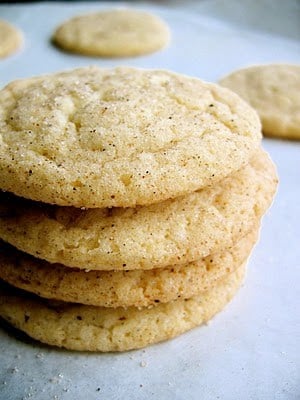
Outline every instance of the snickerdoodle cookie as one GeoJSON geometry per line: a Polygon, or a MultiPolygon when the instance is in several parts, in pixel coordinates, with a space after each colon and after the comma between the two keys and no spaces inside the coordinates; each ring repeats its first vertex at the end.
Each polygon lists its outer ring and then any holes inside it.
{"type": "Polygon", "coordinates": [[[170,37],[170,31],[167,24],[163,20],[157,16],[143,11],[135,10],[131,8],[125,8],[123,9],[116,9],[99,11],[84,15],[80,15],[62,23],[55,31],[52,39],[55,44],[64,50],[84,55],[106,57],[122,57],[135,56],[154,52],[164,47],[169,43],[170,37]]]}
{"type": "Polygon", "coordinates": [[[147,270],[119,271],[88,271],[66,267],[61,264],[51,264],[23,253],[10,246],[0,245],[0,278],[12,285],[46,298],[90,305],[109,307],[126,307],[131,306],[144,307],[181,298],[189,298],[208,289],[219,279],[238,268],[248,257],[257,239],[259,227],[255,227],[252,231],[242,238],[232,247],[194,262],[178,266],[147,270]]]}
{"type": "Polygon", "coordinates": [[[101,207],[131,207],[153,203],[183,195],[215,183],[231,173],[246,165],[259,146],[261,139],[261,128],[257,113],[235,94],[227,89],[198,79],[166,71],[129,68],[103,69],[91,67],[29,79],[14,81],[0,91],[0,188],[30,199],[67,206],[94,208],[101,207]]]}
{"type": "Polygon", "coordinates": [[[255,225],[271,204],[277,185],[277,177],[274,165],[267,154],[261,148],[248,165],[215,185],[175,199],[167,200],[158,204],[133,208],[80,209],[51,206],[26,200],[4,193],[0,194],[0,238],[23,251],[45,260],[83,269],[110,270],[150,269],[183,264],[194,261],[225,248],[231,247],[255,225]]]}
{"type": "Polygon", "coordinates": [[[247,101],[258,113],[262,122],[263,133],[267,136],[271,136],[290,139],[300,139],[300,65],[275,64],[254,66],[236,71],[221,80],[220,83],[224,86],[234,91],[247,101]]]}
{"type": "Polygon", "coordinates": [[[15,52],[21,47],[23,40],[23,36],[20,30],[17,29],[17,28],[6,21],[2,20],[0,20],[0,59],[8,56],[15,52]]]}
{"type": "Polygon", "coordinates": [[[159,304],[151,308],[139,308],[135,307],[121,308],[107,308],[44,300],[25,292],[15,291],[12,287],[0,286],[0,316],[11,324],[39,341],[52,345],[74,350],[89,351],[122,351],[139,348],[174,337],[195,327],[209,320],[218,312],[222,310],[235,294],[243,281],[245,269],[243,265],[231,274],[227,274],[223,280],[216,282],[215,286],[192,298],[183,300],[179,299],[166,303],[159,304]]]}

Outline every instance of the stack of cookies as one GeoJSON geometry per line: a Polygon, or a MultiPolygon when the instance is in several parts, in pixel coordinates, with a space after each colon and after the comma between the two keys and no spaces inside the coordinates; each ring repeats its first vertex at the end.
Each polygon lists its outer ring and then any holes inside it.
{"type": "Polygon", "coordinates": [[[121,351],[138,348],[176,336],[210,319],[225,306],[237,291],[243,280],[246,262],[257,238],[261,218],[271,203],[277,184],[276,172],[268,156],[261,148],[261,127],[256,113],[242,100],[228,89],[193,78],[166,71],[145,70],[129,68],[103,69],[89,67],[52,75],[12,82],[0,92],[0,189],[0,236],[2,240],[0,258],[0,314],[6,321],[42,342],[70,349],[97,351],[121,351]]]}

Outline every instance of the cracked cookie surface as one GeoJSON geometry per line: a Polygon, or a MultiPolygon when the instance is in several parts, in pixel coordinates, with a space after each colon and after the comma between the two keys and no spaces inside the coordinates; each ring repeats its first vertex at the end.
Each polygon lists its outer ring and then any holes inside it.
{"type": "Polygon", "coordinates": [[[0,188],[26,198],[66,206],[94,208],[103,207],[130,207],[158,202],[194,191],[216,182],[247,164],[250,158],[257,149],[261,140],[260,122],[256,113],[236,95],[224,88],[193,78],[166,71],[145,70],[129,68],[103,69],[88,67],[67,72],[13,82],[0,91],[0,188]]]}

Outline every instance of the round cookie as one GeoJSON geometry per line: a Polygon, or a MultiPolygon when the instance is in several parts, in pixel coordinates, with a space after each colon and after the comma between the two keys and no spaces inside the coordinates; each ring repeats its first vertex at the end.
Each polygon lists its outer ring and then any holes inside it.
{"type": "Polygon", "coordinates": [[[167,303],[163,303],[151,308],[142,308],[130,307],[126,309],[122,308],[108,308],[47,301],[34,297],[29,296],[24,292],[14,292],[12,288],[0,287],[0,316],[12,325],[38,340],[48,344],[73,350],[106,352],[113,351],[124,351],[139,348],[172,338],[197,326],[211,319],[217,312],[221,311],[236,293],[243,280],[245,268],[241,266],[233,273],[228,275],[214,287],[200,295],[187,300],[177,300],[167,303]]]}
{"type": "Polygon", "coordinates": [[[271,136],[292,139],[300,139],[300,65],[272,64],[270,65],[260,65],[247,68],[236,71],[220,80],[220,84],[234,91],[247,101],[251,105],[255,108],[261,118],[263,131],[266,136],[271,136]]]}
{"type": "Polygon", "coordinates": [[[263,150],[259,150],[257,156],[245,167],[212,187],[201,190],[179,198],[148,206],[134,208],[92,209],[84,210],[62,207],[49,206],[24,200],[5,193],[0,193],[0,238],[25,252],[53,263],[57,262],[68,266],[96,270],[117,270],[150,269],[183,264],[194,261],[225,248],[231,247],[255,225],[271,203],[277,184],[277,178],[274,165],[263,150]]]}
{"type": "Polygon", "coordinates": [[[185,194],[214,183],[246,164],[261,142],[260,122],[256,113],[235,94],[224,88],[193,78],[166,71],[148,70],[129,68],[105,69],[90,67],[57,74],[12,82],[0,92],[0,188],[30,199],[59,205],[91,208],[110,207],[130,207],[154,203],[185,194]]]}
{"type": "Polygon", "coordinates": [[[14,286],[33,293],[45,298],[90,305],[109,307],[126,307],[130,306],[145,307],[159,303],[165,303],[178,298],[190,298],[210,288],[218,280],[227,274],[232,272],[247,259],[257,239],[258,232],[257,227],[239,241],[234,247],[209,256],[193,263],[161,269],[126,271],[92,271],[86,272],[78,269],[66,268],[60,264],[50,264],[32,257],[20,252],[14,248],[2,246],[0,253],[0,278],[14,286]]]}
{"type": "Polygon", "coordinates": [[[8,56],[15,52],[21,47],[22,41],[22,35],[20,31],[6,21],[2,20],[0,20],[0,58],[3,58],[8,56]]]}
{"type": "Polygon", "coordinates": [[[84,55],[106,57],[120,57],[135,56],[154,52],[166,46],[170,39],[170,32],[166,23],[157,16],[144,12],[132,9],[113,9],[77,16],[62,23],[55,31],[52,39],[55,44],[61,48],[68,51],[84,55]]]}

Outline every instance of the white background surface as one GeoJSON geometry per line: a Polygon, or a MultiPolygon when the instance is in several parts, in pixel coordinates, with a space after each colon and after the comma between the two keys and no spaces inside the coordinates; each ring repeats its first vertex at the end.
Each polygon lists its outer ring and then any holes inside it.
{"type": "MultiPolygon", "coordinates": [[[[263,145],[270,153],[277,166],[280,179],[280,186],[273,206],[264,218],[260,240],[250,260],[246,282],[230,305],[207,325],[193,330],[173,340],[141,350],[118,354],[94,354],[69,352],[48,347],[16,335],[5,329],[0,329],[0,400],[31,399],[88,399],[176,399],[229,400],[235,399],[272,400],[300,400],[300,286],[300,143],[277,140],[263,139],[263,145]]],[[[283,62],[300,63],[300,3],[296,1],[224,1],[214,1],[162,2],[158,4],[132,2],[132,6],[148,10],[164,17],[172,31],[172,43],[167,49],[147,56],[121,60],[103,60],[64,54],[51,46],[49,39],[54,28],[66,18],[80,12],[118,5],[122,3],[46,3],[27,5],[0,5],[0,16],[14,23],[24,31],[25,43],[23,50],[14,56],[0,62],[0,86],[13,79],[91,64],[102,66],[129,65],[150,68],[165,68],[214,81],[232,70],[254,63],[283,62]]]]}

